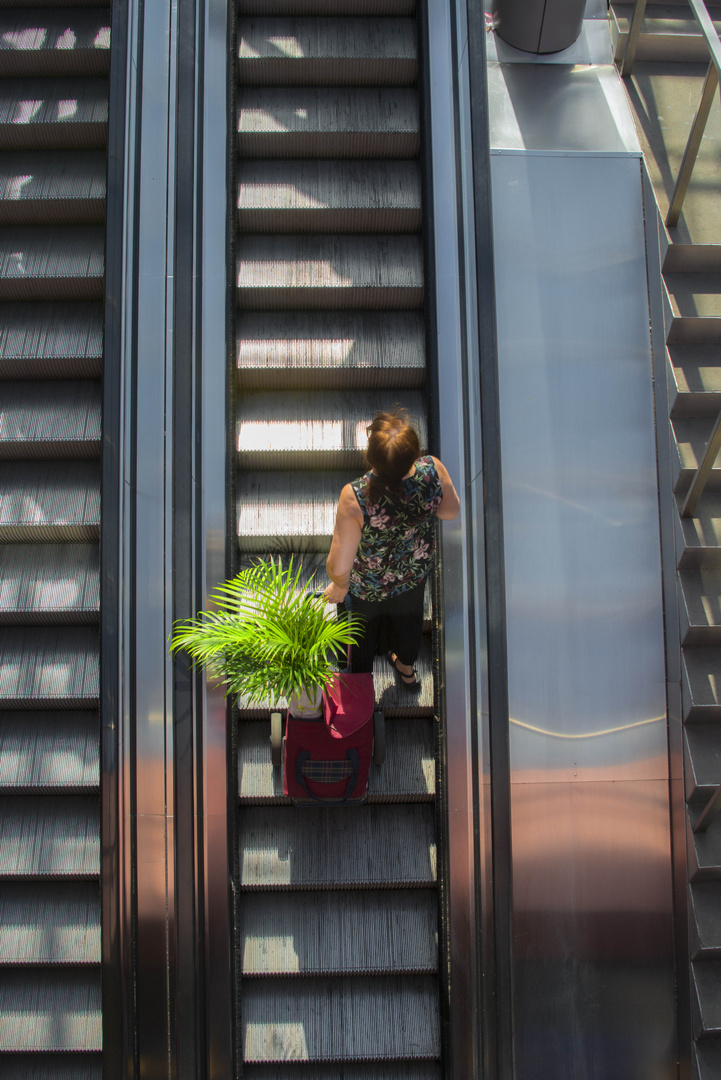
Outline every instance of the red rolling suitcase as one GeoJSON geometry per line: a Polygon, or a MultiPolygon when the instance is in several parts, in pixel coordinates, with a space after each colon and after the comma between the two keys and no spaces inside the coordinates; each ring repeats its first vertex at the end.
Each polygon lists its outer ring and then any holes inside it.
{"type": "Polygon", "coordinates": [[[297,718],[288,713],[282,754],[283,774],[283,791],[297,805],[359,805],[366,801],[368,794],[368,779],[371,757],[380,765],[384,757],[383,714],[374,710],[375,703],[373,677],[370,673],[357,674],[339,673],[322,696],[322,716],[315,719],[297,718]]]}

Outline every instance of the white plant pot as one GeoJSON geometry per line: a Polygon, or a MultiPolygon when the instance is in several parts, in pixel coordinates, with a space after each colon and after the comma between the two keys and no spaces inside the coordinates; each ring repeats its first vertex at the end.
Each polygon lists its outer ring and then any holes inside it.
{"type": "Polygon", "coordinates": [[[322,690],[319,687],[311,698],[304,690],[299,694],[292,694],[289,698],[289,711],[292,716],[298,719],[314,719],[322,716],[322,690]]]}

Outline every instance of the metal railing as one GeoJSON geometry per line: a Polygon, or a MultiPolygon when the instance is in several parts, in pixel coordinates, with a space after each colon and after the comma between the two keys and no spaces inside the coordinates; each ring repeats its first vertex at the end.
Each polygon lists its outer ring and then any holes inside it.
{"type": "MultiPolygon", "coordinates": [[[[677,224],[686,194],[714,96],[719,84],[719,75],[721,71],[721,43],[709,13],[703,0],[687,0],[707,45],[710,59],[700,103],[693,121],[674,191],[666,218],[666,225],[672,227],[677,224]]],[[[621,72],[624,77],[630,75],[634,63],[642,26],[647,0],[637,0],[629,31],[621,72]]]]}

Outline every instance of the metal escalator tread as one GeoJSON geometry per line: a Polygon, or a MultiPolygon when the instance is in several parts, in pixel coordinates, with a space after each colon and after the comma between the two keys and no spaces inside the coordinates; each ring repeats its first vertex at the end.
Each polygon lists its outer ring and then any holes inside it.
{"type": "Polygon", "coordinates": [[[238,171],[237,220],[238,230],[246,232],[398,232],[417,232],[421,223],[421,183],[418,163],[409,161],[378,161],[364,162],[337,160],[326,161],[240,160],[238,171]]]}
{"type": "Polygon", "coordinates": [[[97,628],[77,627],[0,628],[0,700],[4,709],[97,709],[99,700],[99,636],[97,628]]]}
{"type": "Polygon", "coordinates": [[[437,911],[435,893],[427,889],[393,894],[397,902],[389,908],[387,895],[378,891],[353,891],[278,894],[271,906],[265,893],[250,894],[243,906],[241,970],[244,978],[273,975],[298,976],[326,975],[435,974],[437,967],[437,911]]]}
{"type": "MultiPolygon", "coordinates": [[[[386,657],[377,655],[374,662],[374,678],[376,701],[388,718],[428,717],[433,715],[433,661],[431,643],[424,639],[418,658],[414,661],[421,689],[410,691],[403,686],[386,657]]],[[[241,698],[239,704],[241,718],[248,720],[267,719],[271,705],[269,700],[251,703],[241,698]]],[[[282,698],[272,707],[285,708],[288,703],[282,698]]]]}
{"type": "Polygon", "coordinates": [[[0,624],[79,624],[97,623],[99,616],[99,550],[96,544],[0,544],[0,624]]]}
{"type": "Polygon", "coordinates": [[[102,299],[104,267],[104,231],[102,226],[9,226],[0,230],[0,299],[13,301],[22,300],[83,300],[102,299]]]}
{"type": "Polygon", "coordinates": [[[0,797],[0,880],[29,879],[73,879],[96,880],[100,871],[100,819],[98,798],[90,796],[4,796],[0,797]]]}
{"type": "Polygon", "coordinates": [[[692,982],[695,992],[694,1025],[696,1038],[708,1037],[721,1035],[721,960],[706,960],[697,962],[692,965],[692,982]]]}
{"type": "Polygon", "coordinates": [[[321,472],[269,471],[239,474],[237,488],[239,548],[242,552],[295,551],[327,551],[330,545],[338,497],[343,486],[357,476],[357,470],[345,472],[325,471],[321,472]]]}
{"type": "Polygon", "coordinates": [[[4,385],[1,392],[3,410],[0,419],[0,459],[100,457],[101,431],[101,390],[99,381],[65,381],[58,384],[50,381],[18,382],[4,385]]]}
{"type": "Polygon", "coordinates": [[[96,461],[75,460],[71,462],[57,461],[28,461],[17,463],[0,462],[0,540],[7,542],[80,542],[98,538],[100,517],[100,484],[99,465],[96,461]]]}
{"type": "Polygon", "coordinates": [[[101,979],[99,970],[89,969],[68,970],[50,969],[28,973],[21,970],[0,970],[0,1066],[7,1052],[31,1051],[47,1053],[53,1051],[77,1052],[98,1051],[101,1047],[101,979]]]}
{"type": "MultiPolygon", "coordinates": [[[[355,1063],[343,1062],[342,1080],[441,1080],[441,1067],[439,1062],[431,1061],[414,1061],[410,1062],[396,1060],[391,1062],[355,1063]]],[[[315,1063],[306,1065],[294,1062],[284,1067],[280,1062],[271,1065],[257,1064],[245,1064],[243,1074],[244,1080],[339,1080],[338,1066],[334,1064],[315,1063]]]]}
{"type": "Polygon", "coordinates": [[[102,1063],[100,1054],[87,1052],[82,1054],[75,1053],[55,1054],[46,1052],[41,1055],[23,1054],[3,1054],[2,1060],[3,1070],[3,1080],[102,1080],[102,1063]]]}
{"type": "MultiPolygon", "coordinates": [[[[238,11],[240,15],[254,15],[258,14],[271,15],[338,15],[339,9],[338,0],[239,0],[238,11]]],[[[350,6],[355,16],[409,16],[415,12],[416,0],[354,0],[350,6]]]]}
{"type": "MultiPolygon", "coordinates": [[[[355,468],[359,473],[365,471],[364,459],[367,442],[366,428],[378,412],[392,410],[398,399],[392,391],[289,391],[281,395],[275,392],[249,392],[239,402],[236,427],[236,446],[239,465],[245,469],[323,468],[336,469],[355,468]]],[[[406,391],[404,403],[416,420],[422,449],[426,450],[427,438],[424,400],[418,391],[406,391]]]]}
{"type": "Polygon", "coordinates": [[[402,888],[431,887],[435,885],[436,867],[433,810],[425,804],[397,805],[387,806],[368,805],[362,808],[307,808],[301,813],[294,807],[275,807],[271,815],[265,807],[249,807],[243,811],[240,829],[240,884],[242,889],[265,890],[275,889],[402,888]]]}
{"type": "Polygon", "coordinates": [[[0,925],[3,929],[0,935],[0,967],[90,965],[101,964],[101,927],[100,892],[97,882],[28,882],[0,882],[0,925]]]}
{"type": "Polygon", "coordinates": [[[240,308],[377,308],[415,309],[423,304],[423,250],[419,236],[392,235],[299,235],[246,235],[239,238],[237,245],[237,298],[240,308]]]}
{"type": "Polygon", "coordinates": [[[101,373],[103,349],[103,317],[101,303],[84,302],[72,303],[37,302],[0,304],[0,379],[46,378],[63,379],[99,377],[101,373]]]}
{"type": "Polygon", "coordinates": [[[238,382],[242,391],[263,390],[293,390],[409,388],[422,386],[425,378],[425,338],[421,315],[416,311],[390,312],[247,312],[239,315],[236,329],[238,382]]]}
{"type": "MultiPolygon", "coordinates": [[[[391,1062],[353,1063],[343,1062],[342,1080],[441,1080],[441,1069],[440,1062],[432,1061],[405,1061],[395,1060],[391,1062]]],[[[317,1063],[307,1064],[295,1062],[285,1065],[276,1062],[271,1065],[257,1064],[245,1064],[243,1074],[244,1080],[339,1080],[338,1064],[317,1063]]],[[[709,1074],[709,1080],[714,1076],[718,1074],[709,1074]]]]}
{"type": "Polygon", "coordinates": [[[106,190],[106,155],[100,151],[24,151],[4,154],[0,160],[0,223],[60,224],[64,223],[97,224],[104,222],[106,190]]]}
{"type": "Polygon", "coordinates": [[[416,26],[414,20],[401,18],[366,18],[252,17],[239,21],[238,76],[242,84],[356,86],[372,85],[407,86],[415,83],[417,76],[416,26]],[[275,43],[283,39],[282,51],[275,43]]]}
{"type": "Polygon", "coordinates": [[[238,91],[237,149],[242,158],[415,158],[420,150],[420,123],[416,90],[375,88],[269,87],[241,86],[238,91]]]}
{"type": "Polygon", "coordinates": [[[99,720],[97,712],[81,710],[71,712],[39,711],[4,711],[0,712],[0,794],[28,794],[93,793],[99,791],[100,777],[98,728],[99,720]]]}
{"type": "MultiPolygon", "coordinates": [[[[414,717],[407,720],[396,719],[386,725],[386,758],[382,767],[371,766],[369,782],[369,803],[412,802],[432,802],[435,788],[435,768],[432,720],[414,717]]],[[[256,721],[245,721],[240,724],[239,741],[238,791],[241,805],[279,805],[290,802],[282,793],[281,770],[272,766],[269,736],[269,727],[267,719],[256,721]]]]}
{"type": "Polygon", "coordinates": [[[109,68],[110,22],[108,10],[100,8],[81,10],[66,9],[61,12],[45,9],[25,10],[18,7],[11,11],[0,11],[0,66],[4,77],[30,76],[59,77],[70,75],[96,76],[106,74],[109,68]]]}
{"type": "Polygon", "coordinates": [[[439,1026],[437,987],[433,978],[380,977],[304,979],[301,994],[297,979],[249,980],[243,984],[241,1007],[244,1060],[250,1062],[326,1061],[330,1062],[401,1059],[433,1059],[438,1056],[439,1026]]]}
{"type": "Polygon", "coordinates": [[[108,82],[102,79],[66,79],[60,80],[25,79],[21,80],[0,80],[0,148],[7,150],[36,149],[103,149],[107,141],[108,109],[108,82]]]}

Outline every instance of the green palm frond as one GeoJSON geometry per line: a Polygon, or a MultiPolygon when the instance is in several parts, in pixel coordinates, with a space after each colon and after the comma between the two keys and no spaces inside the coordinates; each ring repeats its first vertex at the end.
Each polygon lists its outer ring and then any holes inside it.
{"type": "Polygon", "coordinates": [[[249,568],[219,585],[210,596],[214,610],[200,612],[197,617],[176,623],[169,643],[171,651],[182,651],[226,684],[226,695],[241,695],[251,703],[268,699],[272,705],[280,698],[305,689],[308,693],[328,685],[336,670],[334,655],[359,639],[361,621],[356,615],[340,619],[325,616],[325,599],[312,591],[312,579],[304,588],[300,583],[302,565],[294,570],[292,556],[286,570],[279,559],[259,560],[249,568]]]}

